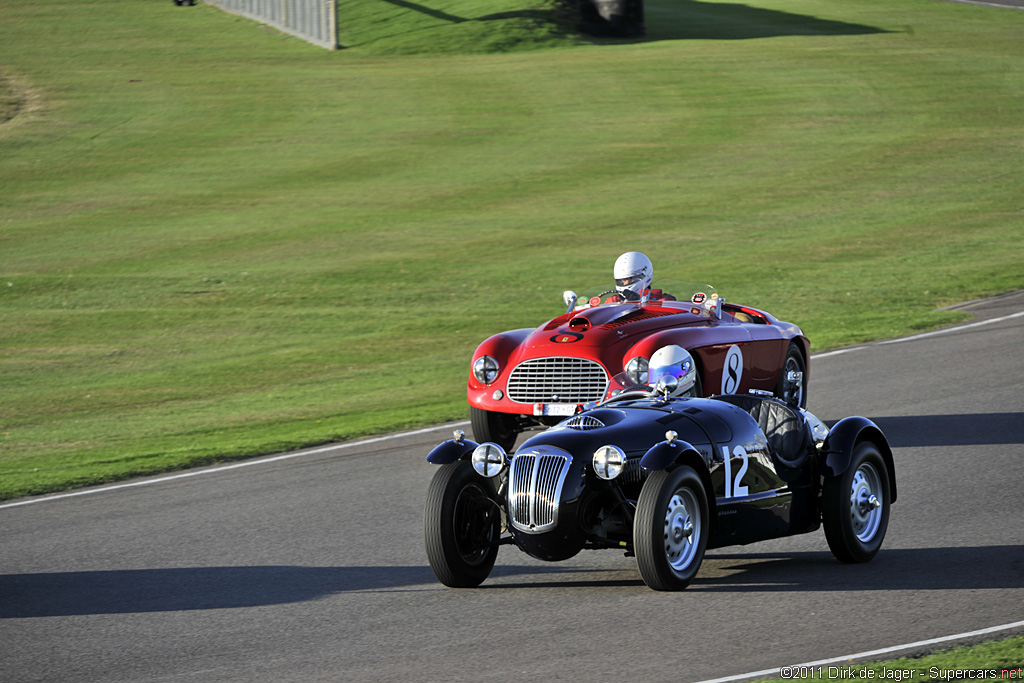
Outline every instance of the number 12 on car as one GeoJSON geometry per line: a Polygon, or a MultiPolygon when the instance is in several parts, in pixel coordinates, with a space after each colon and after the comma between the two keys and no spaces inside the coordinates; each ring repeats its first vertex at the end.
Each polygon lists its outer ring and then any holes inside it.
{"type": "Polygon", "coordinates": [[[736,446],[733,450],[731,459],[728,446],[722,446],[722,452],[725,469],[725,498],[741,497],[749,494],[748,487],[741,484],[742,478],[746,474],[748,467],[748,454],[743,446],[736,446]],[[733,458],[741,459],[741,463],[734,480],[732,474],[732,462],[733,458]]]}

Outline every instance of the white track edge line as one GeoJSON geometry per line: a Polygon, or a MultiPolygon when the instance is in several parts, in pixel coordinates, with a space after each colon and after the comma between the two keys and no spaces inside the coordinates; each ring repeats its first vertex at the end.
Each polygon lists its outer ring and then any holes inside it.
{"type": "Polygon", "coordinates": [[[875,342],[859,346],[844,348],[810,355],[812,360],[849,353],[874,346],[895,344],[908,342],[930,337],[948,334],[1018,318],[1024,316],[1024,311],[1015,313],[1000,317],[948,328],[941,329],[900,338],[875,342]]]}
{"type": "Polygon", "coordinates": [[[899,651],[938,644],[985,635],[1018,628],[1024,628],[1024,620],[1011,623],[968,632],[925,640],[827,659],[793,665],[781,666],[769,669],[726,677],[705,680],[698,683],[728,683],[746,679],[770,676],[777,678],[781,676],[782,670],[787,668],[795,669],[804,667],[808,668],[889,654],[899,651]]]}
{"type": "Polygon", "coordinates": [[[383,442],[468,425],[468,420],[449,424],[355,441],[347,442],[274,456],[251,459],[235,463],[151,478],[132,482],[45,496],[9,503],[0,503],[0,509],[10,508],[99,493],[160,483],[269,463],[281,461],[383,442]]]}
{"type": "Polygon", "coordinates": [[[1013,5],[988,2],[984,2],[977,0],[949,0],[949,1],[958,3],[983,6],[996,8],[1000,8],[1020,10],[1024,10],[1024,7],[1013,5]]]}

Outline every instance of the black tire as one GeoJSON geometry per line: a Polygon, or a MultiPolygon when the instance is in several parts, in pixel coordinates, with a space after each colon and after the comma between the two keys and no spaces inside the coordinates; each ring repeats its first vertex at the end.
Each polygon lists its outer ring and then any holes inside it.
{"type": "Polygon", "coordinates": [[[654,590],[672,591],[685,589],[698,573],[706,549],[710,530],[710,518],[706,492],[698,474],[690,466],[681,466],[669,471],[659,470],[652,473],[645,482],[638,501],[634,525],[634,549],[640,574],[646,584],[654,590]]]}
{"type": "Polygon", "coordinates": [[[471,425],[474,438],[478,443],[489,442],[499,445],[507,452],[512,452],[519,433],[518,422],[518,417],[514,415],[485,410],[470,406],[471,425]]]}
{"type": "Polygon", "coordinates": [[[501,518],[500,509],[494,499],[494,488],[491,482],[477,474],[469,462],[460,460],[443,466],[435,473],[428,489],[424,515],[424,528],[425,544],[430,566],[440,582],[449,587],[476,587],[488,577],[495,562],[501,530],[501,518]]]}
{"type": "Polygon", "coordinates": [[[830,550],[837,559],[846,563],[860,563],[870,561],[880,549],[887,529],[891,500],[888,467],[877,446],[869,441],[861,441],[856,447],[849,468],[840,476],[826,479],[823,486],[822,501],[823,526],[830,550]]]}
{"type": "Polygon", "coordinates": [[[799,346],[792,341],[788,348],[775,390],[775,396],[793,408],[806,408],[807,402],[807,385],[808,381],[806,363],[799,346]],[[798,371],[804,376],[797,387],[790,386],[787,377],[790,371],[798,371]]]}

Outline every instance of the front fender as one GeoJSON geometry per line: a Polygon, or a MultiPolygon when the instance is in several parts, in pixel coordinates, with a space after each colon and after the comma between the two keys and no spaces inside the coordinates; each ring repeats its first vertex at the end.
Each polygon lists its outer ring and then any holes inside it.
{"type": "Polygon", "coordinates": [[[499,386],[504,387],[504,383],[511,368],[509,358],[529,336],[534,330],[530,328],[509,331],[494,335],[488,338],[477,347],[470,362],[468,375],[467,394],[469,401],[473,404],[474,392],[485,392],[489,396],[491,387],[499,386]],[[481,356],[490,356],[496,360],[499,366],[499,372],[494,382],[490,385],[485,384],[476,379],[472,371],[473,365],[481,356]]]}
{"type": "Polygon", "coordinates": [[[477,448],[478,444],[470,440],[464,439],[451,439],[442,443],[434,448],[427,456],[427,461],[432,464],[443,465],[465,458],[477,448]]]}
{"type": "Polygon", "coordinates": [[[473,356],[474,361],[482,355],[490,355],[503,364],[507,361],[508,356],[527,339],[534,330],[533,328],[523,328],[504,332],[491,336],[478,346],[473,356]]]}
{"type": "Polygon", "coordinates": [[[704,462],[700,455],[692,445],[685,441],[677,440],[672,442],[663,441],[651,447],[642,458],[640,462],[641,467],[648,470],[661,470],[668,469],[685,455],[691,452],[704,462]]]}
{"type": "Polygon", "coordinates": [[[712,528],[716,528],[718,523],[717,500],[710,476],[709,464],[699,452],[688,442],[677,440],[671,442],[667,440],[659,443],[650,448],[641,459],[641,467],[648,470],[663,470],[678,465],[688,465],[693,468],[702,481],[706,492],[712,528]]]}
{"type": "Polygon", "coordinates": [[[842,419],[832,427],[822,446],[820,457],[821,472],[826,477],[838,477],[846,472],[852,460],[854,450],[858,442],[868,440],[876,445],[885,461],[888,472],[892,503],[897,499],[897,492],[892,451],[885,436],[875,423],[864,417],[855,416],[842,419]]]}

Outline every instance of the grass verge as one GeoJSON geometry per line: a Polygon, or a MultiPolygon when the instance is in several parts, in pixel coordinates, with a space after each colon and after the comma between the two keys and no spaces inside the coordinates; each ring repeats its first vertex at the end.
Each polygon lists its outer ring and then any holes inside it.
{"type": "Polygon", "coordinates": [[[606,281],[616,255],[635,248],[653,257],[658,277],[708,281],[732,301],[761,306],[804,327],[816,350],[934,328],[959,319],[938,306],[1024,287],[1024,209],[1019,190],[1024,184],[1024,13],[928,0],[778,0],[750,3],[648,0],[648,38],[629,41],[534,40],[526,2],[488,9],[474,0],[360,4],[341,12],[349,48],[331,53],[206,6],[182,7],[143,0],[7,0],[0,28],[0,69],[9,102],[32,102],[31,111],[0,126],[0,498],[15,497],[465,417],[464,383],[474,345],[497,330],[533,325],[559,312],[561,291],[606,281]],[[463,32],[482,28],[507,38],[467,55],[463,32]]]}

